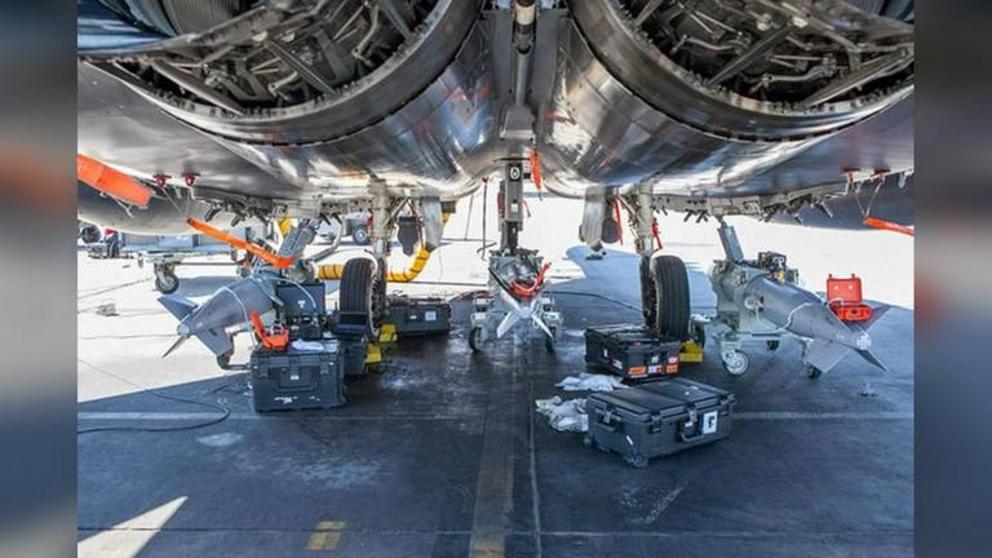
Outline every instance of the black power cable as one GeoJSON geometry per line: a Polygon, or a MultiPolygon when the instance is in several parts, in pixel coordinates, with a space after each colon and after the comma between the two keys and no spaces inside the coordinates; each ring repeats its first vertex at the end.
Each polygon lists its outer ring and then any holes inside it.
{"type": "Polygon", "coordinates": [[[231,413],[230,409],[221,405],[158,393],[111,372],[107,371],[81,359],[77,360],[94,370],[119,380],[139,389],[144,393],[156,397],[167,400],[210,408],[221,412],[220,416],[200,423],[167,427],[154,428],[150,427],[118,426],[98,427],[79,429],[75,432],[79,435],[99,432],[120,431],[143,432],[168,432],[185,431],[203,428],[217,424],[227,419],[231,413]]]}

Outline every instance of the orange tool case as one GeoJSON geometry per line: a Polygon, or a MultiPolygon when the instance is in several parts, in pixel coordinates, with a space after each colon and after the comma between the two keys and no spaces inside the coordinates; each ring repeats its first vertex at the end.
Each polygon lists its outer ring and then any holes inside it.
{"type": "Polygon", "coordinates": [[[848,278],[836,278],[830,275],[827,280],[827,298],[831,309],[837,317],[843,321],[852,322],[858,322],[870,320],[872,316],[872,308],[863,302],[862,293],[862,280],[853,274],[848,278]]]}

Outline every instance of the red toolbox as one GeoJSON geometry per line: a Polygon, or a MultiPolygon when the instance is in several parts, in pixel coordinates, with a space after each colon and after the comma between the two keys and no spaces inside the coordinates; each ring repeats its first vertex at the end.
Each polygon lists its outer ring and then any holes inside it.
{"type": "Polygon", "coordinates": [[[858,322],[870,320],[872,316],[872,308],[863,302],[862,293],[862,282],[860,278],[853,274],[848,278],[836,278],[829,274],[827,281],[827,298],[831,309],[840,320],[850,322],[858,322]]]}

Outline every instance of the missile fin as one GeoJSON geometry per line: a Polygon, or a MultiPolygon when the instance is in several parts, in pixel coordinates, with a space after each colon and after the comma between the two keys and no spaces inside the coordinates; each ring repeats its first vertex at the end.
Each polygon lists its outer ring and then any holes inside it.
{"type": "Polygon", "coordinates": [[[871,318],[864,324],[865,329],[869,329],[876,323],[890,310],[891,306],[886,305],[882,305],[874,308],[873,309],[871,318]]]}
{"type": "Polygon", "coordinates": [[[820,339],[814,339],[808,346],[805,355],[804,360],[824,373],[833,368],[851,349],[840,344],[827,341],[820,339]]]}
{"type": "Polygon", "coordinates": [[[887,367],[872,353],[868,350],[856,350],[857,353],[868,362],[882,370],[884,372],[888,372],[887,367]]]}
{"type": "Polygon", "coordinates": [[[158,302],[164,306],[171,314],[181,321],[197,308],[197,304],[185,297],[180,295],[167,295],[158,298],[158,302]]]}
{"type": "Polygon", "coordinates": [[[234,347],[230,336],[223,330],[210,329],[197,333],[196,336],[201,342],[217,356],[223,355],[233,351],[234,347]]]}

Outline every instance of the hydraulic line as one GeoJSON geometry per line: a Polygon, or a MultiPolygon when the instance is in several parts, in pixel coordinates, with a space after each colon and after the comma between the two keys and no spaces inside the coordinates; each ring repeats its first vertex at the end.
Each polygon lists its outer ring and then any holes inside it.
{"type": "MultiPolygon", "coordinates": [[[[387,274],[387,281],[397,283],[407,283],[415,280],[426,266],[430,258],[431,254],[422,244],[410,265],[407,269],[400,271],[389,271],[387,274]]],[[[323,280],[336,280],[340,279],[344,268],[344,264],[325,264],[317,267],[316,278],[323,280]]],[[[442,214],[442,222],[446,224],[451,214],[446,212],[442,214]]]]}

